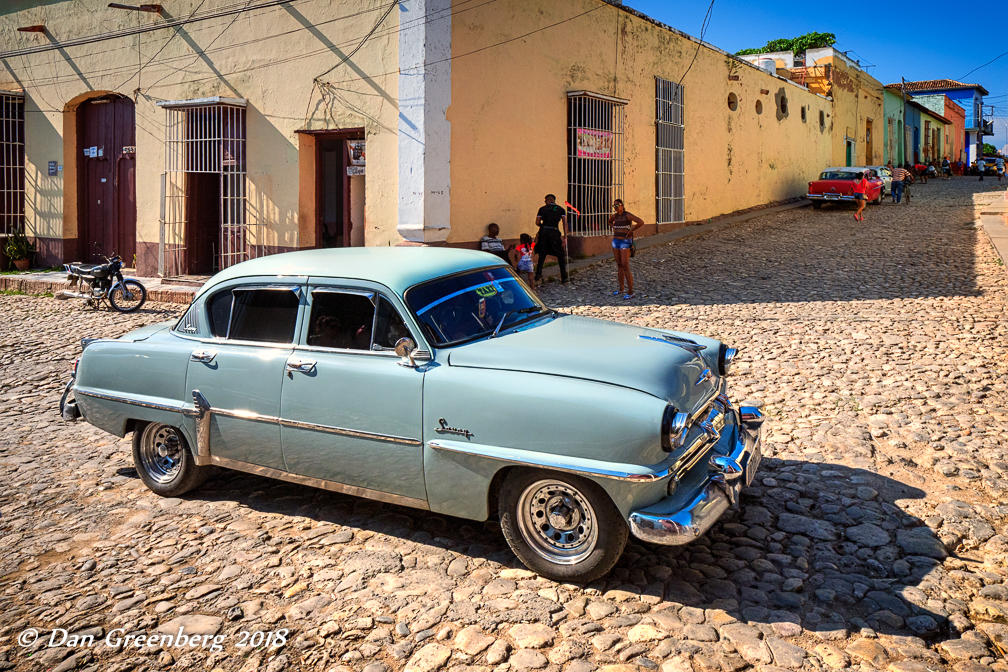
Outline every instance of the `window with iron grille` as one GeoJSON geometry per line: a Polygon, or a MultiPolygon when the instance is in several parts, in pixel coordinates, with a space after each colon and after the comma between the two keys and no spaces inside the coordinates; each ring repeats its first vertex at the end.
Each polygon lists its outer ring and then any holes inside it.
{"type": "Polygon", "coordinates": [[[656,77],[656,220],[657,224],[685,222],[684,196],[684,87],[674,82],[656,77]]]}
{"type": "Polygon", "coordinates": [[[582,236],[595,236],[612,235],[607,219],[612,212],[612,200],[623,197],[623,140],[626,100],[583,91],[568,92],[568,159],[567,226],[569,235],[582,236]]]}
{"type": "Polygon", "coordinates": [[[246,144],[246,112],[244,100],[212,98],[192,101],[173,101],[158,104],[166,109],[165,142],[165,171],[162,188],[161,247],[159,271],[164,276],[211,273],[266,253],[261,234],[255,236],[248,223],[246,144]]]}
{"type": "Polygon", "coordinates": [[[25,200],[24,95],[18,92],[5,92],[0,92],[0,235],[8,235],[14,232],[23,230],[25,200]]]}

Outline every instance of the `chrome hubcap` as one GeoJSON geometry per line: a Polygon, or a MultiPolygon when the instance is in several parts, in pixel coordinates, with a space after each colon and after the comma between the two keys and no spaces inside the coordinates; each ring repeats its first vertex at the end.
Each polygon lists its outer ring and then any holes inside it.
{"type": "Polygon", "coordinates": [[[559,564],[575,564],[589,555],[596,548],[598,531],[594,512],[586,498],[574,486],[555,480],[541,480],[532,484],[522,493],[518,505],[518,516],[519,528],[525,540],[536,553],[551,562],[559,564]]]}
{"type": "Polygon", "coordinates": [[[141,438],[140,453],[141,467],[150,478],[160,484],[167,484],[177,477],[181,469],[184,448],[181,440],[174,428],[166,425],[151,424],[147,426],[141,438]]]}

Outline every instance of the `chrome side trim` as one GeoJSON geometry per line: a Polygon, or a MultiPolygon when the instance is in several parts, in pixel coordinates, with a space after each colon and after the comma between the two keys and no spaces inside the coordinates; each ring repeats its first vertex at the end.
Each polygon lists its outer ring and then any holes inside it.
{"type": "Polygon", "coordinates": [[[187,409],[181,404],[173,405],[142,401],[127,397],[102,393],[75,388],[75,394],[100,399],[134,405],[139,407],[171,412],[176,412],[192,415],[191,410],[187,413],[187,409]]]}
{"type": "Polygon", "coordinates": [[[286,427],[317,431],[353,437],[387,442],[413,446],[422,446],[422,440],[412,438],[366,432],[326,425],[291,420],[280,418],[279,425],[286,427]]]}
{"type": "Polygon", "coordinates": [[[378,501],[420,509],[429,510],[428,502],[424,500],[348,485],[333,481],[300,475],[217,456],[212,456],[209,463],[225,468],[270,478],[299,484],[348,495],[372,499],[378,501]]]}
{"type": "MultiPolygon", "coordinates": [[[[181,413],[186,416],[197,417],[198,433],[201,420],[214,414],[252,421],[270,423],[293,428],[305,429],[366,439],[416,446],[422,445],[422,441],[418,439],[362,431],[320,424],[297,421],[261,414],[246,410],[233,410],[211,407],[198,389],[193,391],[194,400],[197,396],[201,401],[194,401],[194,406],[190,408],[180,404],[176,405],[160,404],[142,401],[127,396],[113,395],[76,389],[77,394],[106,400],[128,404],[144,408],[181,413]]],[[[207,426],[207,441],[209,431],[207,426]]]]}
{"type": "Polygon", "coordinates": [[[561,456],[543,456],[539,454],[530,454],[526,451],[512,451],[525,456],[518,457],[499,454],[495,452],[501,448],[471,444],[461,444],[440,440],[431,440],[426,443],[431,449],[480,457],[508,463],[548,469],[584,476],[642,483],[649,483],[667,478],[672,472],[673,468],[667,460],[652,466],[642,473],[631,472],[619,468],[630,466],[611,462],[612,468],[590,465],[574,465],[561,461],[561,456]]]}

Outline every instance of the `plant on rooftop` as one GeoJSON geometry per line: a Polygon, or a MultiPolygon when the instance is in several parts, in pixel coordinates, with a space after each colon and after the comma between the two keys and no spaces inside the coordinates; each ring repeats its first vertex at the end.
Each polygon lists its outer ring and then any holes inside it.
{"type": "Polygon", "coordinates": [[[836,36],[832,33],[825,33],[811,32],[794,38],[780,38],[768,41],[764,47],[743,49],[735,53],[739,56],[753,54],[788,51],[796,55],[808,49],[820,48],[836,44],[836,36]]]}

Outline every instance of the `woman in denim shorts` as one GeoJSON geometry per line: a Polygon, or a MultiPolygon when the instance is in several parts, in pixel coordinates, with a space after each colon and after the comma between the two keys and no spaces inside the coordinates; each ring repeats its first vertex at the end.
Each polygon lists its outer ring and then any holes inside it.
{"type": "Polygon", "coordinates": [[[612,247],[617,267],[619,290],[612,293],[616,296],[623,294],[624,301],[634,298],[633,277],[629,265],[630,253],[633,242],[633,231],[644,225],[644,220],[626,211],[622,200],[616,199],[614,203],[615,213],[609,217],[608,221],[613,233],[612,247]],[[624,278],[627,286],[627,291],[624,295],[624,278]]]}

